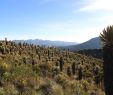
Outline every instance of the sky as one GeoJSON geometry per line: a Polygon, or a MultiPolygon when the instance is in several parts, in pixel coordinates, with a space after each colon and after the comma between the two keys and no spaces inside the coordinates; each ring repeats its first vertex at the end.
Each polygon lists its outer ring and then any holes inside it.
{"type": "Polygon", "coordinates": [[[36,39],[53,40],[73,42],[77,42],[79,43],[84,42],[92,38],[97,37],[98,37],[100,33],[103,29],[109,25],[113,25],[113,0],[0,0],[0,39],[4,39],[6,36],[9,40],[20,39],[36,39]]]}

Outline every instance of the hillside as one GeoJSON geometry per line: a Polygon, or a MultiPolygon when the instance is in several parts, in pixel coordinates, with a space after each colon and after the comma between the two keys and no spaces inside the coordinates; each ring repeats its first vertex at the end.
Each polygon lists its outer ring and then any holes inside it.
{"type": "Polygon", "coordinates": [[[76,45],[64,46],[66,47],[59,47],[62,49],[69,49],[71,51],[77,51],[75,50],[79,51],[78,50],[91,49],[100,49],[101,47],[101,43],[99,37],[95,37],[97,38],[93,38],[83,43],[76,45]]]}
{"type": "Polygon", "coordinates": [[[63,51],[53,47],[46,47],[24,43],[20,43],[16,44],[15,42],[7,41],[0,41],[0,95],[90,95],[95,94],[100,95],[104,95],[103,86],[103,81],[102,60],[94,58],[90,56],[89,57],[76,53],[65,51],[63,51]]]}
{"type": "Polygon", "coordinates": [[[83,50],[77,51],[75,52],[88,56],[93,56],[91,57],[102,59],[103,57],[103,50],[101,49],[86,49],[88,50],[83,50]]]}
{"type": "Polygon", "coordinates": [[[36,39],[34,40],[31,39],[27,40],[14,40],[14,42],[19,43],[19,42],[24,43],[32,44],[37,45],[43,46],[41,45],[48,46],[67,46],[77,44],[76,42],[72,42],[58,41],[54,41],[46,40],[36,39]]]}

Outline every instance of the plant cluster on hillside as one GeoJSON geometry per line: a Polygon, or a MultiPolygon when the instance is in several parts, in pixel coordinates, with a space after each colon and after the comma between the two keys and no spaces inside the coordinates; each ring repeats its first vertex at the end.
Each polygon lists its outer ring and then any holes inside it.
{"type": "Polygon", "coordinates": [[[102,60],[94,58],[90,56],[88,57],[80,54],[67,51],[60,50],[54,47],[47,47],[35,45],[24,43],[19,43],[17,44],[11,41],[0,41],[0,95],[104,95],[103,81],[103,77],[102,60]]]}

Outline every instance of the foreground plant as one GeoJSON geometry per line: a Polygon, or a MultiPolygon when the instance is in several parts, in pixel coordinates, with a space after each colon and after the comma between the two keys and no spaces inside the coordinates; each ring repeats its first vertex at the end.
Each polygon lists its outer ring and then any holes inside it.
{"type": "Polygon", "coordinates": [[[108,26],[107,28],[103,30],[104,31],[100,34],[100,38],[103,43],[103,58],[104,60],[103,65],[104,75],[104,79],[105,91],[106,95],[113,95],[113,26],[108,26]]]}

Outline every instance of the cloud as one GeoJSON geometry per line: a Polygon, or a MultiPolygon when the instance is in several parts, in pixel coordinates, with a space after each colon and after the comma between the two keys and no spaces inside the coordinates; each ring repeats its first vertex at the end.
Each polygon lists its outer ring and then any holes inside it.
{"type": "Polygon", "coordinates": [[[113,12],[113,1],[111,0],[86,0],[87,2],[87,4],[78,10],[81,11],[106,11],[113,12]]]}

